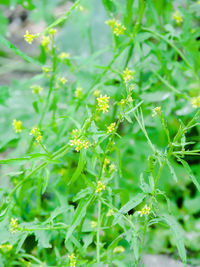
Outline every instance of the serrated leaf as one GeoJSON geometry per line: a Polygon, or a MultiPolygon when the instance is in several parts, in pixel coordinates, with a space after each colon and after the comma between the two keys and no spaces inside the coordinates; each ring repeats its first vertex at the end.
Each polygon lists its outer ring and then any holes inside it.
{"type": "Polygon", "coordinates": [[[183,231],[181,227],[173,217],[169,215],[163,215],[162,217],[164,220],[169,226],[175,241],[180,257],[184,264],[185,262],[186,264],[186,252],[184,244],[184,236],[183,231]]]}
{"type": "Polygon", "coordinates": [[[43,248],[51,248],[52,246],[49,242],[51,237],[51,233],[48,232],[50,231],[37,230],[39,231],[34,231],[35,237],[36,235],[36,239],[38,242],[38,247],[43,248]]]}
{"type": "Polygon", "coordinates": [[[126,214],[129,211],[134,208],[142,202],[146,195],[143,193],[139,193],[124,205],[115,216],[114,220],[113,221],[113,225],[114,225],[121,219],[122,215],[126,214]]]}

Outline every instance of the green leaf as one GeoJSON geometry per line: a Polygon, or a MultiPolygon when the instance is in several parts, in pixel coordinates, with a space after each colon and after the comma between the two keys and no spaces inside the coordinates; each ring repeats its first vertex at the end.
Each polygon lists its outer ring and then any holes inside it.
{"type": "Polygon", "coordinates": [[[192,181],[194,183],[200,193],[200,185],[193,173],[188,163],[182,159],[180,158],[177,159],[182,163],[182,164],[188,174],[192,181]]]}
{"type": "Polygon", "coordinates": [[[69,180],[69,184],[74,183],[79,176],[80,176],[85,164],[86,152],[86,151],[82,149],[80,152],[79,160],[77,168],[72,177],[70,181],[69,180]]]}
{"type": "Polygon", "coordinates": [[[81,220],[85,217],[87,208],[89,205],[94,195],[95,194],[92,194],[89,199],[82,199],[79,204],[74,215],[71,226],[68,229],[66,235],[65,242],[67,242],[67,241],[75,229],[81,222],[81,220]]]}
{"type": "Polygon", "coordinates": [[[180,257],[183,263],[186,263],[186,252],[184,244],[184,235],[183,231],[181,227],[177,222],[174,217],[173,217],[169,215],[163,215],[162,217],[164,220],[169,226],[175,241],[180,257]]]}
{"type": "Polygon", "coordinates": [[[6,101],[9,97],[10,96],[9,93],[9,87],[5,86],[0,86],[0,105],[6,106],[6,101]]]}
{"type": "Polygon", "coordinates": [[[114,225],[121,219],[122,215],[127,213],[129,211],[134,208],[142,202],[146,195],[143,193],[139,193],[124,205],[115,216],[114,220],[113,221],[113,225],[114,225]]]}
{"type": "Polygon", "coordinates": [[[30,57],[23,52],[10,42],[2,36],[0,34],[0,43],[2,44],[11,50],[16,54],[23,58],[24,60],[37,65],[41,65],[40,62],[30,57]]]}
{"type": "Polygon", "coordinates": [[[36,235],[36,239],[38,242],[38,247],[41,248],[51,248],[52,246],[49,242],[51,237],[51,233],[49,231],[37,230],[39,231],[34,231],[35,237],[36,235]]]}
{"type": "Polygon", "coordinates": [[[43,195],[45,193],[49,180],[49,170],[47,169],[45,169],[45,174],[43,178],[42,193],[43,195]]]}

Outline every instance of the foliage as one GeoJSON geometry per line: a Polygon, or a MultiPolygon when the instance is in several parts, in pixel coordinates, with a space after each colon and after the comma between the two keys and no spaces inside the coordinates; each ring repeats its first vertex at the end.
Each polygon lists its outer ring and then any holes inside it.
{"type": "Polygon", "coordinates": [[[28,9],[33,21],[46,20],[48,26],[42,32],[32,33],[28,28],[23,34],[28,47],[36,44],[38,53],[35,57],[30,55],[12,43],[5,35],[8,28],[8,20],[0,13],[2,33],[0,37],[1,49],[2,71],[4,61],[9,57],[13,62],[20,59],[25,71],[30,65],[35,67],[37,71],[28,79],[13,79],[11,85],[1,85],[0,97],[1,126],[0,131],[1,166],[0,249],[0,266],[140,266],[144,253],[168,253],[179,259],[185,264],[200,264],[200,236],[199,232],[200,216],[199,200],[200,196],[199,169],[198,160],[200,150],[199,139],[200,88],[199,73],[199,40],[200,30],[198,23],[200,12],[200,1],[181,1],[119,0],[100,1],[78,0],[73,3],[69,2],[69,7],[63,15],[56,19],[52,10],[65,1],[49,1],[49,16],[43,16],[41,1],[20,1],[2,1],[5,6],[19,4],[28,9]]]}

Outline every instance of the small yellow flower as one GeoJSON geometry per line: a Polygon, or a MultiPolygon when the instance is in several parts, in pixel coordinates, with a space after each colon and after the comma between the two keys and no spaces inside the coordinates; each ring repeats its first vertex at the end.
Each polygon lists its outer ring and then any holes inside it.
{"type": "Polygon", "coordinates": [[[116,122],[112,123],[107,127],[107,130],[108,128],[107,133],[113,133],[115,131],[116,123],[114,123],[116,122]]]}
{"type": "Polygon", "coordinates": [[[199,108],[200,106],[200,96],[199,96],[192,98],[191,102],[194,109],[195,108],[199,108]]]}
{"type": "Polygon", "coordinates": [[[123,246],[118,246],[112,251],[117,254],[119,253],[123,253],[125,250],[123,246]]]}
{"type": "Polygon", "coordinates": [[[100,94],[100,92],[97,88],[93,93],[93,95],[97,98],[100,94]]]}
{"type": "Polygon", "coordinates": [[[60,79],[59,77],[59,82],[63,85],[65,85],[68,80],[66,78],[62,77],[60,79]]]}
{"type": "Polygon", "coordinates": [[[113,209],[109,209],[106,215],[108,217],[115,215],[114,214],[114,213],[113,209]]]}
{"type": "Polygon", "coordinates": [[[76,98],[80,98],[82,95],[83,89],[81,87],[77,87],[79,88],[76,88],[75,92],[75,96],[76,98]]]}
{"type": "Polygon", "coordinates": [[[10,231],[13,233],[17,232],[18,228],[18,219],[11,218],[10,227],[10,231]]]}
{"type": "Polygon", "coordinates": [[[41,43],[42,46],[48,46],[49,42],[50,44],[50,40],[49,36],[43,36],[41,43]]]}
{"type": "Polygon", "coordinates": [[[26,30],[26,34],[24,36],[25,41],[30,44],[32,44],[33,40],[38,36],[36,35],[30,34],[28,30],[26,30]]]}
{"type": "Polygon", "coordinates": [[[69,53],[61,52],[58,56],[59,59],[64,60],[69,58],[70,56],[70,54],[69,53]]]}
{"type": "Polygon", "coordinates": [[[111,161],[107,158],[105,158],[104,162],[104,166],[107,166],[110,162],[111,161]]]}
{"type": "Polygon", "coordinates": [[[198,0],[198,4],[200,5],[200,0],[198,0]]]}
{"type": "Polygon", "coordinates": [[[100,191],[105,190],[105,185],[100,181],[97,182],[96,193],[102,192],[100,191]]]}
{"type": "Polygon", "coordinates": [[[51,70],[51,68],[47,67],[42,67],[42,69],[47,75],[51,70]]]}
{"type": "Polygon", "coordinates": [[[111,27],[114,34],[118,36],[119,35],[125,34],[124,33],[126,29],[126,27],[125,26],[120,23],[122,22],[120,22],[115,19],[111,19],[104,22],[111,27]]]}
{"type": "Polygon", "coordinates": [[[78,152],[82,149],[82,148],[87,149],[90,145],[89,141],[86,140],[81,138],[77,138],[78,136],[78,132],[77,135],[75,135],[73,140],[70,140],[70,145],[72,146],[76,146],[75,150],[78,152]]]}
{"type": "Polygon", "coordinates": [[[137,212],[141,215],[139,216],[142,217],[144,215],[148,215],[150,212],[150,206],[149,208],[146,204],[142,209],[143,210],[137,212]]]}
{"type": "Polygon", "coordinates": [[[68,257],[70,260],[70,267],[75,267],[76,265],[76,258],[74,253],[70,254],[72,255],[68,255],[68,257]]]}
{"type": "Polygon", "coordinates": [[[179,10],[177,10],[173,13],[172,18],[177,21],[176,22],[179,26],[183,21],[183,19],[179,10]]]}
{"type": "Polygon", "coordinates": [[[113,33],[118,36],[121,35],[123,35],[126,29],[126,27],[125,26],[118,22],[119,23],[116,23],[114,28],[113,33]]]}
{"type": "Polygon", "coordinates": [[[41,86],[37,85],[32,85],[31,87],[33,95],[34,94],[40,94],[43,90],[43,88],[41,86]]]}
{"type": "Polygon", "coordinates": [[[97,222],[95,221],[91,221],[91,226],[93,229],[97,227],[97,222]]]}
{"type": "Polygon", "coordinates": [[[13,126],[16,133],[20,133],[22,130],[22,121],[20,120],[17,121],[15,118],[13,121],[13,126]]]}
{"type": "Polygon", "coordinates": [[[53,37],[57,31],[57,30],[53,28],[52,29],[51,28],[49,32],[53,37]]]}
{"type": "Polygon", "coordinates": [[[109,107],[108,102],[110,97],[107,97],[107,95],[102,96],[101,94],[99,98],[97,98],[99,109],[101,111],[103,111],[103,113],[108,112],[109,107]]]}
{"type": "Polygon", "coordinates": [[[116,25],[117,21],[116,19],[115,19],[110,19],[104,22],[111,27],[113,30],[115,25],[116,25]]]}
{"type": "Polygon", "coordinates": [[[152,117],[157,116],[155,115],[160,115],[161,113],[161,107],[157,107],[153,109],[153,112],[152,117]]]}
{"type": "Polygon", "coordinates": [[[39,128],[36,127],[32,128],[32,129],[30,133],[30,135],[32,135],[36,137],[36,141],[39,143],[40,143],[43,137],[42,136],[39,128]]]}
{"type": "Polygon", "coordinates": [[[126,83],[134,78],[133,76],[135,73],[135,71],[129,70],[127,67],[123,72],[122,76],[124,80],[126,83]]]}

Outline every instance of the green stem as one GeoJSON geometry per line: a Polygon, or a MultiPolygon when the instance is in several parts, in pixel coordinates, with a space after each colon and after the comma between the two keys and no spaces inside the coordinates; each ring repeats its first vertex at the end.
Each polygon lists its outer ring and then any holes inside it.
{"type": "Polygon", "coordinates": [[[102,200],[98,199],[98,215],[97,230],[97,263],[100,263],[100,238],[101,222],[101,201],[102,200]]]}

